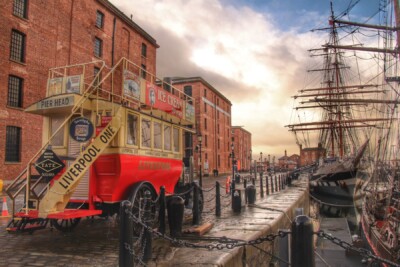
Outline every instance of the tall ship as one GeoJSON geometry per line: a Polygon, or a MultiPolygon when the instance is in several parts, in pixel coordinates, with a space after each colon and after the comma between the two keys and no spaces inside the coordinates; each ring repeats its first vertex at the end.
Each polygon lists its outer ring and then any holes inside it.
{"type": "Polygon", "coordinates": [[[328,27],[321,30],[329,30],[329,39],[321,48],[310,50],[312,57],[324,59],[322,64],[307,72],[312,75],[306,87],[293,97],[298,101],[295,109],[294,122],[288,126],[290,131],[294,132],[298,143],[313,146],[309,140],[315,140],[323,152],[316,170],[312,175],[314,194],[329,199],[348,199],[358,204],[360,209],[359,221],[364,239],[375,255],[381,258],[383,266],[396,266],[400,261],[400,181],[399,162],[400,156],[399,139],[400,135],[398,106],[400,77],[399,68],[399,25],[400,21],[399,4],[397,0],[381,0],[368,3],[369,8],[375,7],[375,11],[369,16],[364,17],[353,15],[361,2],[357,0],[342,13],[336,16],[332,10],[328,27]]]}
{"type": "MultiPolygon", "coordinates": [[[[375,137],[374,160],[369,172],[367,181],[360,190],[364,195],[362,202],[360,221],[362,228],[362,235],[375,255],[382,258],[382,266],[399,266],[400,260],[400,169],[399,138],[400,130],[399,119],[400,115],[398,110],[400,77],[399,68],[399,45],[400,35],[399,31],[400,17],[399,2],[396,0],[392,1],[384,1],[381,10],[385,19],[382,24],[380,35],[385,36],[382,43],[384,50],[380,59],[384,62],[384,66],[382,78],[388,89],[383,99],[384,100],[379,110],[387,119],[383,125],[375,131],[375,137]]],[[[369,25],[375,29],[378,29],[379,25],[377,26],[369,25]]]]}
{"type": "Polygon", "coordinates": [[[381,104],[380,100],[387,90],[374,75],[380,70],[378,66],[371,67],[365,57],[360,57],[359,53],[351,48],[357,47],[364,48],[359,44],[354,44],[354,36],[349,32],[349,28],[359,27],[347,25],[341,20],[347,12],[335,16],[331,2],[331,13],[328,27],[313,30],[327,32],[327,38],[320,47],[309,50],[310,55],[311,67],[307,69],[307,75],[304,87],[294,97],[295,103],[291,123],[287,127],[295,136],[297,144],[304,149],[303,157],[309,157],[309,163],[316,163],[316,166],[310,177],[312,192],[319,200],[329,203],[332,198],[336,200],[341,199],[348,205],[352,205],[357,180],[356,175],[360,169],[365,169],[367,165],[366,157],[371,146],[370,137],[375,128],[379,126],[387,120],[377,110],[381,104]],[[342,24],[338,24],[339,20],[342,24]]]}

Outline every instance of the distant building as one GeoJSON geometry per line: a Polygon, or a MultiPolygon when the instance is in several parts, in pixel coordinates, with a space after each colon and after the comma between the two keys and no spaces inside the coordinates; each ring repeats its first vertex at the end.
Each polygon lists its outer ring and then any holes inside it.
{"type": "MultiPolygon", "coordinates": [[[[46,96],[48,70],[54,67],[91,62],[95,62],[91,69],[85,70],[94,76],[99,72],[102,60],[110,68],[123,57],[127,57],[133,63],[151,73],[156,74],[156,50],[158,46],[157,41],[107,0],[91,0],[79,1],[69,0],[47,1],[34,1],[2,1],[0,12],[1,21],[0,34],[0,73],[0,82],[2,86],[0,92],[0,140],[2,147],[0,154],[0,179],[10,180],[15,178],[26,166],[28,162],[40,148],[42,144],[42,117],[25,113],[24,109],[46,96]]],[[[151,79],[145,72],[141,72],[142,78],[151,79]]]]}
{"type": "Polygon", "coordinates": [[[318,147],[310,148],[302,148],[302,145],[300,145],[300,167],[303,166],[310,165],[310,164],[318,162],[320,158],[325,158],[326,156],[326,149],[322,148],[322,144],[318,144],[318,147]]]}
{"type": "Polygon", "coordinates": [[[287,157],[287,152],[285,149],[285,153],[284,156],[278,159],[278,168],[282,171],[288,171],[296,169],[299,165],[299,162],[300,156],[296,154],[291,155],[290,158],[288,155],[287,157]]]}
{"type": "Polygon", "coordinates": [[[241,126],[232,126],[233,135],[234,141],[234,151],[235,159],[237,162],[237,166],[239,171],[250,171],[252,148],[251,150],[252,145],[251,138],[251,133],[246,130],[241,126]]]}
{"type": "Polygon", "coordinates": [[[182,91],[186,94],[193,97],[195,100],[196,134],[192,137],[188,135],[185,139],[186,152],[184,157],[194,156],[197,171],[199,162],[200,164],[199,153],[194,148],[199,148],[199,141],[198,136],[201,136],[202,168],[203,174],[212,174],[214,170],[220,173],[230,173],[232,169],[231,160],[229,156],[231,152],[231,107],[232,105],[230,101],[215,88],[201,77],[190,77],[186,78],[180,77],[165,78],[176,88],[182,91]]]}

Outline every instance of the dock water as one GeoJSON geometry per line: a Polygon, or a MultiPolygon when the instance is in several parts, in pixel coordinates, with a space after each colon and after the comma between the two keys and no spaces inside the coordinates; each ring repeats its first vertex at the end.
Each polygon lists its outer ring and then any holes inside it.
{"type": "MultiPolygon", "coordinates": [[[[315,265],[317,267],[335,266],[346,267],[351,267],[366,266],[360,262],[362,260],[361,256],[353,253],[349,253],[343,248],[329,240],[325,238],[319,238],[316,246],[315,265]]],[[[351,232],[350,231],[347,220],[346,218],[321,218],[320,229],[325,233],[337,238],[350,244],[352,244],[351,232]]]]}

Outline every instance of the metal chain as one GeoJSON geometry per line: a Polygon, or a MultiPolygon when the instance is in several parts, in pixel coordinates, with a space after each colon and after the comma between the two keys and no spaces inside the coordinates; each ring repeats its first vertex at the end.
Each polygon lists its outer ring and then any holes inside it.
{"type": "Polygon", "coordinates": [[[216,197],[214,195],[213,197],[207,200],[203,200],[203,203],[208,203],[215,200],[216,197]]]}
{"type": "Polygon", "coordinates": [[[328,234],[321,230],[315,233],[316,234],[320,237],[325,238],[332,242],[333,243],[343,248],[348,251],[350,250],[359,253],[362,257],[374,259],[375,260],[386,264],[391,266],[400,267],[400,265],[398,264],[385,259],[377,256],[373,254],[370,250],[362,248],[358,248],[353,246],[347,242],[343,241],[336,237],[334,237],[328,234]]]}
{"type": "Polygon", "coordinates": [[[184,192],[180,193],[173,193],[166,191],[166,193],[171,194],[169,195],[180,196],[184,196],[192,192],[194,188],[194,186],[193,186],[191,187],[190,188],[190,189],[184,192]]]}
{"type": "Polygon", "coordinates": [[[216,185],[213,186],[213,187],[205,189],[205,188],[198,186],[203,192],[209,192],[215,189],[216,187],[216,185]]]}
{"type": "Polygon", "coordinates": [[[276,234],[270,234],[264,237],[259,238],[254,240],[246,241],[242,240],[232,239],[224,237],[216,239],[217,243],[203,244],[198,244],[184,241],[174,238],[168,236],[155,230],[148,226],[144,223],[128,210],[124,210],[129,213],[129,218],[133,220],[147,230],[153,233],[157,237],[163,238],[168,241],[172,244],[180,247],[195,248],[199,248],[211,250],[233,249],[233,248],[250,245],[255,245],[260,244],[267,241],[270,242],[274,241],[278,237],[285,237],[291,232],[285,231],[280,231],[276,234]]]}

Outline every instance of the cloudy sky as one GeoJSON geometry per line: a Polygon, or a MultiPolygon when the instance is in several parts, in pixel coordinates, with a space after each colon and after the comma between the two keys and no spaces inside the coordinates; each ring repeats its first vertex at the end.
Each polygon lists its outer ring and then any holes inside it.
{"type": "MultiPolygon", "coordinates": [[[[327,27],[330,13],[330,0],[110,0],[113,4],[121,10],[155,38],[160,46],[157,53],[157,76],[161,78],[167,76],[177,76],[186,77],[201,76],[232,102],[232,125],[242,126],[252,133],[253,151],[254,156],[260,153],[282,156],[286,149],[289,155],[300,152],[294,137],[284,126],[290,123],[293,107],[293,95],[305,86],[304,82],[309,58],[308,49],[319,47],[327,38],[323,31],[310,31],[316,28],[327,27]]],[[[367,16],[374,11],[379,1],[363,0],[333,0],[335,14],[340,14],[355,2],[360,2],[353,9],[355,16],[367,16]]]]}

